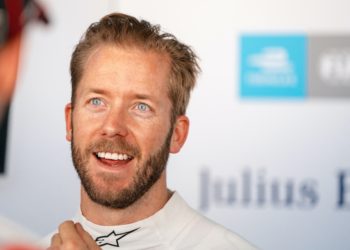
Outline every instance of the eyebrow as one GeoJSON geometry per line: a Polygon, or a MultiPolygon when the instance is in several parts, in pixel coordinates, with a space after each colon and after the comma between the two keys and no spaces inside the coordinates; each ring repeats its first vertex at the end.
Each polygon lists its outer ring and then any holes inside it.
{"type": "Polygon", "coordinates": [[[93,88],[91,88],[86,91],[89,93],[95,93],[104,95],[108,95],[108,91],[101,89],[93,88]]]}
{"type": "Polygon", "coordinates": [[[137,99],[146,100],[152,100],[153,99],[150,95],[142,94],[135,94],[135,96],[137,99]]]}
{"type": "MultiPolygon", "coordinates": [[[[108,96],[109,95],[110,95],[109,91],[103,89],[95,88],[91,88],[87,90],[87,93],[94,93],[108,96]]],[[[153,97],[150,95],[137,93],[132,95],[133,97],[141,100],[148,100],[155,101],[153,97]]]]}

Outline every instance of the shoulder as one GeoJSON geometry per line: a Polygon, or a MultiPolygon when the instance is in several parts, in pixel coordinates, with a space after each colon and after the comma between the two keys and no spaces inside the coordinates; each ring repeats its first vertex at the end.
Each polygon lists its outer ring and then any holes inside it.
{"type": "Polygon", "coordinates": [[[177,244],[176,249],[211,250],[211,249],[230,250],[251,250],[256,249],[254,246],[237,234],[229,230],[223,226],[209,219],[190,207],[186,206],[187,213],[192,215],[186,218],[192,218],[186,222],[186,226],[182,228],[181,232],[178,236],[177,244]]]}
{"type": "Polygon", "coordinates": [[[243,238],[237,234],[222,226],[199,214],[198,215],[198,221],[194,224],[196,224],[193,228],[194,231],[199,232],[200,236],[198,239],[198,245],[194,249],[200,249],[205,250],[203,249],[237,250],[252,250],[256,248],[243,238]]]}

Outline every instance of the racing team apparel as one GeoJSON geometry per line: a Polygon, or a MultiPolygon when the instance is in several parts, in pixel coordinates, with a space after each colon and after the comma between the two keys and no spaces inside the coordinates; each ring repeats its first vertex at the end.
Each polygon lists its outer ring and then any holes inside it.
{"type": "MultiPolygon", "coordinates": [[[[187,205],[177,192],[174,192],[172,196],[163,208],[151,216],[145,219],[131,224],[112,226],[101,226],[88,221],[80,212],[74,222],[80,222],[83,227],[95,240],[97,244],[104,250],[116,250],[120,249],[131,250],[192,250],[251,250],[256,249],[251,244],[232,232],[206,218],[187,205]]],[[[50,245],[50,240],[48,237],[46,241],[46,246],[50,245]]]]}

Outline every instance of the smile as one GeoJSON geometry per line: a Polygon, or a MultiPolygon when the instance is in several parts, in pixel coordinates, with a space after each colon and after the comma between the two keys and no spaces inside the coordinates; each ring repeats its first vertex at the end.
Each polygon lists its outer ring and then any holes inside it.
{"type": "Polygon", "coordinates": [[[119,153],[103,152],[97,152],[96,155],[99,159],[114,160],[131,160],[133,157],[127,154],[123,153],[119,153]]]}

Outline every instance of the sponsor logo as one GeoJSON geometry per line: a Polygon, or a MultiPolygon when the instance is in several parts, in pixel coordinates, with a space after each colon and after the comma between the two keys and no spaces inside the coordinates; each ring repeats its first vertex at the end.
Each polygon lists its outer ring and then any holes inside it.
{"type": "Polygon", "coordinates": [[[120,247],[119,241],[125,237],[126,236],[134,232],[140,228],[138,228],[127,232],[121,233],[117,233],[113,230],[112,232],[105,236],[101,236],[96,238],[95,240],[97,245],[101,247],[104,246],[120,247]]]}
{"type": "Polygon", "coordinates": [[[313,35],[309,36],[297,35],[243,35],[240,41],[241,47],[240,68],[240,96],[243,98],[294,98],[317,97],[350,97],[350,36],[339,36],[313,35]]]}
{"type": "Polygon", "coordinates": [[[350,97],[350,37],[342,36],[343,37],[331,36],[314,36],[309,38],[309,57],[308,55],[309,85],[308,91],[310,97],[350,97]]]}
{"type": "MultiPolygon", "coordinates": [[[[254,170],[249,168],[244,169],[239,173],[236,172],[233,176],[219,176],[214,174],[208,167],[200,169],[199,178],[200,187],[199,200],[199,209],[206,212],[212,208],[245,208],[249,207],[258,209],[271,208],[288,209],[292,208],[297,209],[314,209],[319,205],[322,195],[320,187],[320,181],[315,177],[301,177],[294,178],[273,176],[264,168],[254,170]]],[[[340,210],[350,211],[350,169],[339,169],[335,176],[330,177],[335,179],[333,206],[340,210]]]]}
{"type": "Polygon", "coordinates": [[[296,97],[301,98],[305,96],[305,62],[306,40],[304,36],[243,36],[241,39],[241,68],[240,91],[242,97],[296,97]]]}
{"type": "Polygon", "coordinates": [[[322,54],[320,60],[319,65],[319,71],[321,79],[326,82],[330,85],[350,85],[350,51],[344,50],[345,51],[337,50],[330,50],[322,54]]]}

